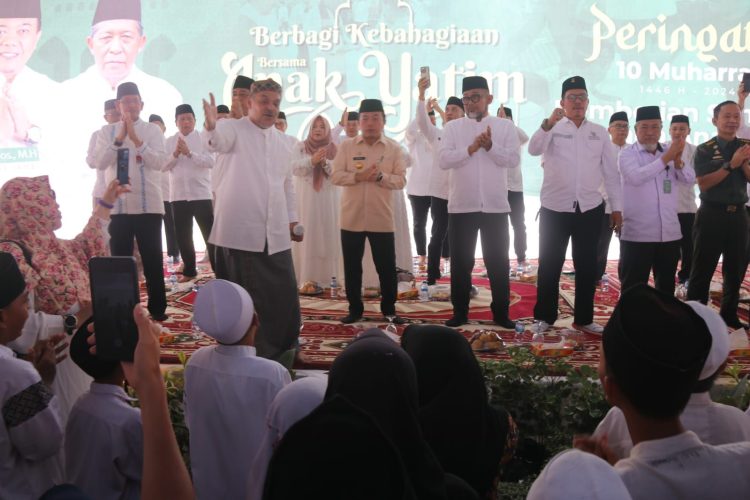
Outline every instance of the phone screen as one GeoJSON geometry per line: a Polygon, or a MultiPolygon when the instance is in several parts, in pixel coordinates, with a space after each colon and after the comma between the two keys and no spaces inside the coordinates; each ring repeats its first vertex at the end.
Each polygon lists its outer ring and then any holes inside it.
{"type": "Polygon", "coordinates": [[[742,81],[744,85],[744,89],[746,93],[747,92],[750,91],[750,73],[743,73],[743,77],[742,81]]]}
{"type": "Polygon", "coordinates": [[[119,148],[117,151],[117,177],[119,185],[124,185],[129,184],[129,149],[125,148],[119,148]]]}
{"type": "Polygon", "coordinates": [[[138,337],[137,327],[133,318],[133,310],[139,299],[136,262],[133,257],[96,257],[89,260],[92,300],[97,350],[97,356],[103,359],[132,361],[138,337]]]}

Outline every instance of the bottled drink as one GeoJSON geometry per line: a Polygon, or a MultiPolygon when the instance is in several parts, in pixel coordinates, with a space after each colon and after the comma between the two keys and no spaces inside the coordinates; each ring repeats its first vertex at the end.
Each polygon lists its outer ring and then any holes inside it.
{"type": "Polygon", "coordinates": [[[604,292],[608,292],[609,290],[609,279],[607,274],[602,275],[601,284],[601,291],[604,292]]]}
{"type": "Polygon", "coordinates": [[[335,300],[338,296],[338,286],[337,282],[336,277],[332,277],[331,279],[330,288],[330,297],[335,300]]]}
{"type": "Polygon", "coordinates": [[[419,299],[422,303],[423,302],[429,301],[429,289],[426,281],[423,281],[420,288],[419,295],[419,299]]]}
{"type": "Polygon", "coordinates": [[[525,332],[525,328],[523,324],[519,321],[517,321],[515,325],[516,340],[520,340],[525,332]]]}
{"type": "Polygon", "coordinates": [[[170,287],[173,292],[178,290],[177,289],[177,285],[178,281],[176,274],[174,272],[170,273],[169,278],[170,287]]]}

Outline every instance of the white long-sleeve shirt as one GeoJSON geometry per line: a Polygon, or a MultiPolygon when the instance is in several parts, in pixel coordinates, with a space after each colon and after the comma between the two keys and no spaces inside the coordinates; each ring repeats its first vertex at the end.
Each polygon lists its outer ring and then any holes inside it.
{"type": "Polygon", "coordinates": [[[520,151],[529,139],[527,134],[519,127],[515,126],[518,136],[520,145],[519,148],[519,163],[518,168],[512,168],[507,170],[508,178],[508,191],[519,192],[523,192],[523,182],[522,169],[520,163],[520,151]]]}
{"type": "MultiPolygon", "coordinates": [[[[407,194],[411,196],[430,196],[430,178],[434,157],[431,144],[421,131],[416,118],[409,123],[405,133],[405,140],[409,153],[413,159],[413,163],[407,171],[407,194]]],[[[424,107],[423,101],[418,101],[417,107],[424,107]]]]}
{"type": "Polygon", "coordinates": [[[186,421],[190,432],[190,448],[191,466],[196,495],[199,500],[218,499],[245,499],[247,495],[247,478],[265,432],[266,414],[277,393],[291,381],[288,371],[281,364],[256,356],[255,347],[219,345],[201,348],[192,355],[185,369],[185,385],[184,396],[186,421]]]}
{"type": "Polygon", "coordinates": [[[214,165],[214,159],[212,154],[206,151],[199,132],[194,129],[188,136],[184,136],[179,132],[166,140],[165,147],[167,154],[162,170],[168,172],[170,187],[169,201],[180,201],[211,200],[211,170],[214,165]],[[190,157],[179,153],[176,159],[174,153],[179,137],[185,141],[190,151],[190,157]]]}
{"type": "Polygon", "coordinates": [[[510,209],[507,197],[507,168],[517,168],[520,162],[518,136],[512,121],[486,115],[480,122],[465,117],[450,121],[443,130],[440,149],[440,168],[450,170],[448,208],[448,213],[468,213],[473,212],[496,213],[509,213],[510,209]],[[481,148],[470,157],[468,149],[478,135],[486,131],[489,126],[491,130],[492,146],[489,151],[481,148]]]}
{"type": "Polygon", "coordinates": [[[542,166],[544,173],[540,197],[542,207],[559,212],[575,212],[578,207],[582,213],[601,205],[603,199],[598,190],[600,185],[604,184],[613,211],[622,211],[622,197],[619,173],[617,167],[617,152],[609,137],[607,130],[600,125],[584,120],[579,128],[569,118],[563,118],[548,131],[540,128],[534,133],[529,142],[528,151],[533,156],[542,156],[542,166]]]}
{"type": "MultiPolygon", "coordinates": [[[[138,149],[127,135],[121,147],[129,149],[129,174],[131,191],[119,197],[111,213],[115,215],[126,214],[164,214],[161,184],[161,168],[165,160],[164,137],[158,126],[139,119],[133,125],[137,136],[143,143],[138,149]]],[[[98,133],[92,161],[95,168],[105,171],[105,184],[108,184],[117,177],[117,152],[119,148],[114,145],[114,140],[123,125],[119,123],[105,125],[98,133]]]]}
{"type": "Polygon", "coordinates": [[[209,241],[218,246],[252,252],[262,252],[268,242],[268,255],[291,249],[289,224],[298,220],[291,165],[292,149],[291,142],[273,127],[262,129],[246,118],[235,120],[219,120],[214,131],[205,131],[202,135],[209,152],[224,153],[221,182],[217,188],[214,212],[214,223],[209,241]]]}
{"type": "Polygon", "coordinates": [[[686,163],[682,169],[676,169],[671,161],[666,166],[661,158],[666,151],[657,149],[654,154],[649,153],[640,143],[637,142],[621,151],[618,162],[622,181],[623,207],[623,224],[620,239],[624,241],[643,242],[667,242],[680,240],[682,236],[677,211],[679,194],[678,184],[693,186],[695,180],[695,173],[692,167],[686,163]]]}
{"type": "Polygon", "coordinates": [[[87,154],[86,161],[90,168],[95,169],[96,175],[96,179],[92,194],[93,198],[101,198],[106,190],[105,175],[103,170],[96,169],[94,162],[94,155],[97,139],[97,132],[92,133],[89,143],[87,154]]]}
{"type": "Polygon", "coordinates": [[[57,407],[57,399],[49,388],[42,382],[39,374],[29,362],[17,359],[11,349],[4,345],[0,345],[0,404],[2,408],[2,421],[0,425],[0,500],[14,500],[37,499],[55,483],[54,478],[49,475],[46,462],[54,456],[62,445],[63,431],[57,407]]]}
{"type": "Polygon", "coordinates": [[[140,411],[129,404],[130,399],[122,388],[114,385],[92,382],[89,392],[80,397],[71,411],[66,428],[65,448],[67,479],[90,497],[103,500],[137,500],[140,496],[140,487],[143,465],[143,436],[140,411]]]}
{"type": "Polygon", "coordinates": [[[439,198],[444,200],[448,200],[450,171],[440,168],[440,144],[442,132],[439,128],[430,121],[425,105],[424,101],[419,101],[417,105],[416,120],[420,132],[431,146],[432,160],[430,167],[430,175],[428,191],[430,196],[439,198]]]}

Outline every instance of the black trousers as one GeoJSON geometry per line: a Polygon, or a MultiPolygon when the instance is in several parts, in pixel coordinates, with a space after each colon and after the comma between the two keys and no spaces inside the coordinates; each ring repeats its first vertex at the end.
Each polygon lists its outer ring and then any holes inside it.
{"type": "Polygon", "coordinates": [[[526,261],[527,239],[525,221],[525,208],[523,192],[508,191],[508,201],[511,209],[510,216],[510,222],[512,226],[514,235],[513,240],[514,249],[517,261],[526,261]]]}
{"type": "Polygon", "coordinates": [[[675,274],[680,253],[680,240],[669,242],[637,242],[620,240],[620,274],[621,290],[624,291],[636,284],[642,283],[647,284],[651,272],[653,269],[655,288],[669,294],[674,294],[675,286],[675,274]]]}
{"type": "Polygon", "coordinates": [[[471,213],[449,213],[449,236],[451,251],[451,299],[455,316],[465,319],[468,315],[470,298],[471,276],[475,261],[475,251],[478,232],[481,232],[482,252],[488,275],[492,294],[491,310],[496,321],[508,320],[509,302],[509,269],[508,252],[509,242],[508,213],[490,213],[475,212],[471,213]]]}
{"type": "Polygon", "coordinates": [[[683,283],[689,279],[692,265],[693,251],[693,230],[696,214],[692,213],[679,213],[678,217],[681,229],[682,237],[680,241],[681,264],[678,274],[678,282],[683,283]]]}
{"type": "Polygon", "coordinates": [[[423,256],[427,255],[426,246],[426,229],[427,217],[431,204],[431,196],[422,196],[408,195],[412,207],[413,223],[413,235],[415,242],[418,256],[423,256]]]}
{"type": "Polygon", "coordinates": [[[447,237],[449,222],[449,217],[447,207],[448,201],[440,198],[432,197],[430,207],[432,221],[431,232],[431,236],[427,251],[428,260],[427,269],[428,281],[438,280],[441,276],[440,271],[440,261],[441,257],[450,257],[450,245],[447,237]]]}
{"type": "Polygon", "coordinates": [[[578,207],[575,212],[558,212],[542,207],[540,211],[539,240],[540,253],[538,275],[537,301],[534,310],[534,318],[552,324],[556,321],[558,315],[559,283],[569,240],[572,240],[572,253],[575,270],[575,300],[574,323],[581,325],[587,325],[593,322],[593,309],[596,278],[596,254],[601,228],[601,220],[604,215],[604,204],[582,213],[578,207]]]}
{"type": "Polygon", "coordinates": [[[705,304],[708,302],[711,279],[719,260],[722,255],[723,292],[720,311],[721,316],[730,327],[736,327],[740,324],[736,314],[739,301],[739,289],[744,276],[746,259],[748,232],[748,213],[741,207],[731,213],[724,207],[713,205],[703,202],[697,212],[693,230],[693,258],[687,296],[688,300],[698,300],[705,304]]]}
{"type": "Polygon", "coordinates": [[[109,227],[111,255],[116,256],[132,256],[134,248],[133,242],[135,237],[141,256],[148,294],[148,311],[154,315],[160,315],[164,313],[167,305],[163,272],[163,262],[161,233],[162,225],[162,214],[142,214],[134,215],[122,214],[120,215],[112,215],[109,227]]]}
{"type": "Polygon", "coordinates": [[[349,313],[360,317],[365,309],[361,297],[362,289],[362,262],[365,246],[365,241],[369,240],[375,267],[379,277],[381,292],[381,312],[385,315],[395,314],[395,305],[397,293],[397,283],[394,232],[356,232],[341,230],[341,239],[345,278],[346,294],[349,305],[349,313]]]}
{"type": "Polygon", "coordinates": [[[184,263],[183,276],[192,277],[197,276],[195,250],[193,240],[193,217],[197,222],[204,240],[212,267],[214,263],[213,251],[209,251],[208,242],[213,223],[213,211],[211,199],[204,200],[182,201],[172,202],[176,234],[179,247],[184,263]]]}
{"type": "Polygon", "coordinates": [[[610,226],[611,223],[610,214],[605,214],[602,216],[600,234],[597,245],[597,262],[596,279],[598,280],[605,274],[607,262],[608,252],[614,230],[610,226]]]}
{"type": "Polygon", "coordinates": [[[167,249],[167,255],[174,257],[178,260],[180,253],[175,228],[173,213],[172,203],[165,201],[164,204],[164,231],[166,239],[167,249]]]}

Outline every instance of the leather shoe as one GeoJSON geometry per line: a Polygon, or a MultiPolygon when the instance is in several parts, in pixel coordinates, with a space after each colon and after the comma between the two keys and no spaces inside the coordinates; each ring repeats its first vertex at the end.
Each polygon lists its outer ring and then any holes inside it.
{"type": "Polygon", "coordinates": [[[493,322],[503,328],[508,329],[514,329],[516,323],[513,321],[507,318],[503,319],[493,319],[493,322]]]}
{"type": "MultiPolygon", "coordinates": [[[[397,315],[394,315],[393,318],[392,323],[396,325],[402,325],[406,323],[405,319],[397,315]]],[[[388,317],[384,315],[385,320],[389,322],[388,317]]]]}
{"type": "Polygon", "coordinates": [[[346,316],[340,319],[341,323],[346,324],[351,324],[359,321],[363,319],[361,314],[355,314],[351,313],[346,316]]]}
{"type": "Polygon", "coordinates": [[[467,323],[468,321],[467,317],[457,316],[455,315],[445,322],[445,325],[449,327],[457,327],[467,323]]]}
{"type": "Polygon", "coordinates": [[[160,313],[151,313],[151,318],[155,321],[162,322],[167,320],[169,316],[165,313],[164,312],[160,313]]]}

